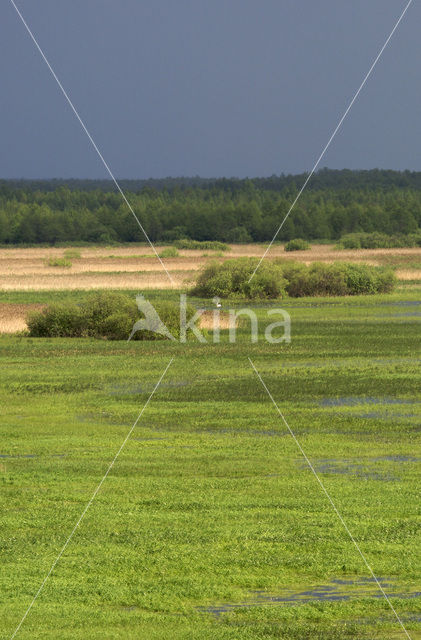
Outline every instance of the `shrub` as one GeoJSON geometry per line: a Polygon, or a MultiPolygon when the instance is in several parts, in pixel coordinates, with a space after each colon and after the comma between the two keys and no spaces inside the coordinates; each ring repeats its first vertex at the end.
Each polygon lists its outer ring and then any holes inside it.
{"type": "Polygon", "coordinates": [[[178,257],[179,255],[177,248],[175,246],[171,246],[164,249],[162,251],[159,255],[160,258],[167,258],[178,257]]]}
{"type": "Polygon", "coordinates": [[[179,249],[202,250],[227,251],[231,248],[228,245],[222,242],[216,241],[199,241],[186,238],[182,239],[179,239],[174,242],[175,247],[179,249]]]}
{"type": "Polygon", "coordinates": [[[68,259],[80,259],[81,257],[81,252],[75,249],[66,249],[64,252],[64,257],[68,259]]]}
{"type": "Polygon", "coordinates": [[[345,275],[342,270],[337,268],[336,265],[331,265],[320,263],[315,263],[309,266],[309,275],[308,279],[309,291],[308,295],[337,296],[342,296],[348,293],[346,284],[345,275]]]}
{"type": "MultiPolygon", "coordinates": [[[[159,317],[165,325],[174,338],[178,339],[180,335],[180,311],[177,303],[170,301],[155,301],[153,306],[159,317]]],[[[146,330],[141,330],[134,334],[133,340],[160,340],[167,339],[164,335],[146,330]]],[[[195,310],[191,307],[186,310],[189,318],[189,313],[193,316],[195,310]]]]}
{"type": "Polygon", "coordinates": [[[363,264],[348,263],[341,266],[342,268],[348,293],[352,295],[363,294],[372,294],[377,292],[377,276],[373,268],[367,265],[363,264]]]}
{"type": "Polygon", "coordinates": [[[40,312],[31,313],[28,317],[27,322],[30,336],[37,337],[106,337],[112,339],[121,339],[129,336],[132,325],[139,315],[136,303],[126,295],[110,292],[104,292],[89,296],[79,304],[71,303],[51,304],[40,312]],[[124,334],[124,327],[128,328],[124,334]]]}
{"type": "Polygon", "coordinates": [[[287,280],[286,290],[291,297],[314,296],[337,296],[346,295],[347,289],[344,274],[341,270],[332,265],[321,263],[314,263],[308,267],[304,264],[292,265],[284,270],[284,275],[287,280]]]}
{"type": "Polygon", "coordinates": [[[381,293],[392,291],[396,283],[396,278],[392,270],[381,267],[376,267],[364,264],[346,263],[337,262],[332,264],[314,263],[308,267],[304,264],[296,263],[285,266],[284,275],[287,281],[286,290],[291,297],[314,296],[331,296],[354,295],[381,293]]]}
{"type": "MultiPolygon", "coordinates": [[[[127,295],[111,292],[104,292],[89,296],[79,304],[70,303],[60,304],[51,304],[41,312],[34,312],[29,315],[27,321],[30,337],[87,337],[104,338],[112,340],[127,340],[131,333],[134,323],[143,317],[135,301],[127,295]]],[[[162,321],[176,340],[180,337],[180,311],[177,303],[169,301],[157,301],[153,306],[162,321]]],[[[134,334],[133,340],[160,340],[168,338],[160,334],[145,330],[140,330],[134,334]]],[[[188,319],[197,311],[193,306],[188,304],[186,310],[188,319]]]]}
{"type": "Polygon", "coordinates": [[[376,273],[377,278],[376,287],[378,293],[388,293],[394,290],[397,284],[398,280],[395,274],[392,269],[383,267],[378,267],[376,273]]]}
{"type": "Polygon", "coordinates": [[[337,246],[338,249],[361,249],[361,243],[360,234],[348,234],[341,239],[337,246]]]}
{"type": "Polygon", "coordinates": [[[49,257],[45,262],[46,266],[55,267],[64,267],[68,268],[72,266],[72,262],[68,258],[62,257],[64,258],[57,258],[49,257]]]}
{"type": "Polygon", "coordinates": [[[222,297],[226,297],[230,295],[232,287],[231,274],[226,266],[226,262],[222,264],[213,261],[212,263],[204,267],[198,276],[196,284],[192,291],[192,294],[207,297],[211,297],[215,296],[222,297]]]}
{"type": "Polygon", "coordinates": [[[214,262],[204,267],[198,277],[196,285],[191,292],[197,295],[208,297],[228,297],[233,296],[251,298],[278,298],[285,296],[285,286],[286,282],[282,274],[282,267],[274,262],[263,262],[249,284],[249,280],[257,264],[257,260],[248,258],[240,258],[226,261],[222,263],[214,262]]]}
{"type": "Polygon", "coordinates": [[[59,304],[52,304],[40,312],[32,312],[28,315],[27,322],[30,336],[37,337],[80,337],[86,335],[86,320],[82,311],[78,305],[70,303],[63,303],[59,304]]]}
{"type": "Polygon", "coordinates": [[[129,318],[132,325],[139,316],[138,308],[135,301],[127,295],[113,292],[102,292],[89,295],[80,305],[83,314],[86,322],[87,334],[96,337],[107,337],[108,318],[117,314],[121,314],[129,318]]]}
{"type": "Polygon", "coordinates": [[[359,233],[351,233],[343,236],[337,246],[340,249],[365,249],[388,248],[407,248],[421,246],[421,233],[387,235],[379,232],[366,233],[363,232],[359,233]]]}
{"type": "MultiPolygon", "coordinates": [[[[116,312],[105,318],[102,323],[101,327],[102,329],[101,333],[94,333],[95,337],[105,337],[111,340],[127,340],[131,333],[134,321],[129,315],[121,312],[116,312]]],[[[135,335],[133,339],[136,339],[135,335]]]]}
{"type": "Polygon", "coordinates": [[[421,247],[421,232],[418,233],[414,234],[409,234],[408,238],[409,237],[413,243],[414,244],[410,246],[421,247]]]}
{"type": "Polygon", "coordinates": [[[293,239],[291,240],[285,245],[284,250],[287,251],[293,251],[306,250],[310,249],[310,243],[303,239],[297,238],[298,239],[293,239]]]}
{"type": "Polygon", "coordinates": [[[309,288],[308,285],[308,268],[304,263],[296,262],[284,262],[282,272],[286,282],[285,288],[288,295],[294,297],[298,297],[308,295],[312,295],[308,293],[309,288]]]}
{"type": "Polygon", "coordinates": [[[389,248],[392,246],[391,238],[385,234],[377,232],[365,234],[360,234],[360,238],[361,248],[364,249],[389,248]]]}
{"type": "Polygon", "coordinates": [[[391,269],[363,264],[336,262],[332,264],[316,263],[307,266],[303,263],[277,260],[262,262],[251,281],[249,280],[257,264],[257,260],[245,258],[224,261],[224,263],[213,262],[203,268],[192,291],[193,294],[205,297],[242,297],[252,299],[267,299],[284,297],[286,293],[292,297],[315,296],[335,296],[384,293],[392,291],[397,281],[394,273],[391,269]]]}

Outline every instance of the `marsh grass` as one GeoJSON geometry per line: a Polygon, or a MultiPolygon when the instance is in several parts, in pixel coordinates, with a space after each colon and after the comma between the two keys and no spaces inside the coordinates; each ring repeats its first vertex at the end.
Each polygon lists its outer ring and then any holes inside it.
{"type": "MultiPolygon", "coordinates": [[[[367,577],[364,565],[248,365],[247,356],[252,358],[311,460],[316,461],[324,483],[377,574],[393,584],[392,600],[414,640],[421,637],[420,598],[407,597],[419,586],[421,554],[418,493],[421,446],[419,390],[421,386],[419,324],[410,318],[392,318],[395,312],[419,307],[419,291],[338,299],[309,298],[282,301],[292,318],[291,345],[250,344],[248,326],[238,327],[239,343],[228,344],[226,331],[221,344],[130,343],[72,339],[36,339],[0,336],[1,456],[1,548],[0,614],[5,636],[9,638],[172,355],[173,364],[19,633],[22,640],[124,638],[242,640],[340,640],[397,639],[403,636],[384,599],[370,597],[365,587],[342,585],[354,595],[349,601],[314,600],[297,604],[282,603],[232,609],[217,616],[205,610],[223,603],[245,603],[253,590],[271,594],[317,590],[318,585],[367,577]],[[373,474],[355,473],[355,465],[373,474]],[[352,473],[335,472],[350,465],[352,473]]],[[[2,300],[20,304],[70,298],[74,292],[7,292],[2,300]]],[[[269,321],[265,313],[276,302],[257,307],[262,332],[269,321]]],[[[177,291],[153,291],[150,299],[179,295],[177,291]]]]}
{"type": "MultiPolygon", "coordinates": [[[[0,249],[0,291],[17,290],[86,289],[110,288],[117,289],[172,289],[172,285],[150,248],[140,243],[131,245],[107,246],[86,245],[82,249],[68,246],[67,250],[80,253],[80,258],[64,258],[74,262],[68,267],[48,266],[48,259],[63,260],[63,248],[55,247],[44,247],[22,248],[10,247],[0,249]]],[[[402,277],[401,281],[416,283],[420,276],[419,264],[421,253],[421,248],[345,250],[335,251],[332,245],[315,244],[300,257],[308,264],[318,261],[328,264],[338,260],[357,263],[366,262],[375,266],[381,265],[396,268],[398,277],[402,277]]],[[[208,262],[210,256],[219,261],[226,261],[230,256],[260,258],[266,248],[258,244],[230,245],[230,251],[220,253],[213,249],[204,251],[205,255],[195,249],[181,249],[179,257],[166,259],[166,266],[171,273],[176,287],[180,289],[185,288],[187,281],[193,281],[195,272],[208,262]]],[[[275,244],[268,255],[272,259],[294,260],[297,254],[293,252],[284,252],[282,244],[275,244]]],[[[167,248],[162,245],[157,247],[158,253],[167,248]]]]}

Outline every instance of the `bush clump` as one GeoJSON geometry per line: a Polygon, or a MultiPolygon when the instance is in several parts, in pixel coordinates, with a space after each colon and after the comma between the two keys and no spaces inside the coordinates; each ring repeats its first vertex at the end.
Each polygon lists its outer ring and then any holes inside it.
{"type": "Polygon", "coordinates": [[[66,249],[64,252],[64,257],[68,259],[79,259],[81,258],[81,254],[79,250],[73,249],[66,249]]]}
{"type": "Polygon", "coordinates": [[[279,298],[284,297],[286,281],[283,277],[281,265],[271,262],[262,262],[254,277],[249,281],[258,263],[256,259],[244,258],[239,258],[226,261],[222,263],[214,262],[204,267],[198,277],[196,285],[192,291],[193,294],[205,297],[243,297],[252,299],[279,298]]]}
{"type": "MultiPolygon", "coordinates": [[[[172,301],[158,300],[153,302],[153,306],[158,315],[172,336],[177,340],[180,338],[180,310],[179,305],[172,301]]],[[[134,335],[134,339],[141,340],[156,340],[165,339],[165,336],[148,330],[141,330],[134,335]]],[[[187,320],[195,314],[196,310],[191,304],[187,304],[186,311],[187,320]]],[[[207,334],[203,330],[202,333],[207,334]]]]}
{"type": "Polygon", "coordinates": [[[59,258],[61,257],[55,258],[51,257],[45,260],[45,262],[46,266],[55,267],[62,267],[69,268],[72,266],[72,262],[69,258],[65,257],[59,258]]]}
{"type": "MultiPolygon", "coordinates": [[[[103,292],[88,296],[78,304],[72,302],[48,305],[42,312],[33,312],[26,318],[30,337],[90,337],[114,340],[127,340],[131,334],[134,324],[144,317],[134,300],[127,295],[111,292],[103,292]]],[[[178,304],[170,301],[158,301],[153,306],[159,317],[176,340],[180,335],[180,313],[178,304]]],[[[165,335],[142,329],[133,334],[133,340],[153,340],[166,339],[165,335]]],[[[196,313],[194,307],[187,305],[187,319],[196,313]]]]}
{"type": "Polygon", "coordinates": [[[352,233],[344,235],[340,240],[337,246],[340,249],[366,249],[389,248],[412,248],[421,246],[421,233],[401,234],[388,235],[384,233],[377,232],[367,233],[362,232],[360,233],[352,233]]]}
{"type": "Polygon", "coordinates": [[[335,268],[331,265],[327,265],[322,263],[314,263],[308,267],[304,264],[300,263],[292,263],[285,267],[284,274],[287,281],[286,289],[289,296],[293,297],[314,296],[342,296],[347,294],[347,290],[343,272],[335,268]]]}
{"type": "Polygon", "coordinates": [[[227,251],[231,248],[228,245],[222,242],[216,241],[200,241],[194,240],[187,238],[182,238],[184,239],[179,239],[174,242],[175,247],[179,249],[202,250],[227,251]]]}
{"type": "Polygon", "coordinates": [[[316,296],[336,296],[386,293],[392,291],[396,284],[396,276],[391,269],[363,264],[337,262],[332,264],[314,263],[308,266],[300,263],[293,263],[285,267],[284,274],[287,281],[286,290],[291,297],[316,296]]]}
{"type": "MultiPolygon", "coordinates": [[[[131,327],[135,321],[139,318],[139,312],[135,300],[124,294],[112,292],[99,292],[88,297],[79,304],[85,320],[85,325],[86,335],[94,337],[110,337],[108,332],[109,328],[110,318],[121,316],[127,318],[127,323],[131,327]]],[[[123,330],[120,338],[113,338],[118,339],[127,338],[130,332],[123,335],[123,330]]]]}
{"type": "Polygon", "coordinates": [[[290,240],[285,246],[284,249],[286,251],[292,251],[309,250],[310,248],[310,243],[303,239],[299,238],[290,240]]]}
{"type": "Polygon", "coordinates": [[[337,296],[382,293],[387,293],[394,289],[396,282],[395,274],[391,269],[361,264],[338,262],[332,264],[316,263],[307,266],[303,263],[286,261],[262,262],[251,281],[250,278],[257,264],[257,260],[242,258],[219,263],[215,262],[203,268],[192,291],[193,294],[205,297],[241,297],[251,299],[262,299],[281,298],[287,295],[292,297],[315,296],[337,296]]]}
{"type": "Polygon", "coordinates": [[[42,311],[32,312],[27,316],[27,324],[29,331],[29,335],[35,337],[79,337],[85,334],[85,318],[80,306],[72,303],[61,303],[59,304],[52,304],[42,311]]]}
{"type": "Polygon", "coordinates": [[[160,252],[159,257],[161,258],[169,258],[178,257],[179,255],[177,248],[174,246],[170,246],[172,247],[167,247],[160,252]]]}

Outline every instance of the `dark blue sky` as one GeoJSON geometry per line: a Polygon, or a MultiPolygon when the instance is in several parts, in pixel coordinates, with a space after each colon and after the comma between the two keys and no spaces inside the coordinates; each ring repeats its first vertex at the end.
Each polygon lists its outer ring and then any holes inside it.
{"type": "MultiPolygon", "coordinates": [[[[141,178],[188,175],[215,176],[260,176],[310,170],[406,3],[399,0],[15,0],[117,178],[141,178]]],[[[0,117],[1,136],[0,177],[104,177],[108,176],[8,0],[0,0],[0,66],[1,72],[0,117]]],[[[385,168],[421,170],[421,40],[419,36],[421,3],[414,1],[321,165],[336,168],[385,168]]]]}

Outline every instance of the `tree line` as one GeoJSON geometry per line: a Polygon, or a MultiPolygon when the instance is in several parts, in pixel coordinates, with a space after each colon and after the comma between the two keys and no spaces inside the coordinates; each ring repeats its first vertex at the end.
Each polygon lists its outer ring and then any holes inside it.
{"type": "MultiPolygon", "coordinates": [[[[120,181],[136,214],[152,241],[170,242],[182,238],[231,242],[269,241],[287,213],[305,178],[304,174],[297,176],[273,176],[268,178],[238,179],[169,178],[145,181],[120,181]]],[[[23,244],[77,242],[144,242],[144,237],[135,219],[110,181],[78,180],[53,180],[47,181],[1,180],[0,185],[0,244],[23,244]]],[[[294,238],[336,240],[345,234],[376,231],[388,234],[417,232],[421,226],[421,172],[328,170],[324,168],[314,176],[281,230],[278,239],[284,241],[294,238]]]]}

